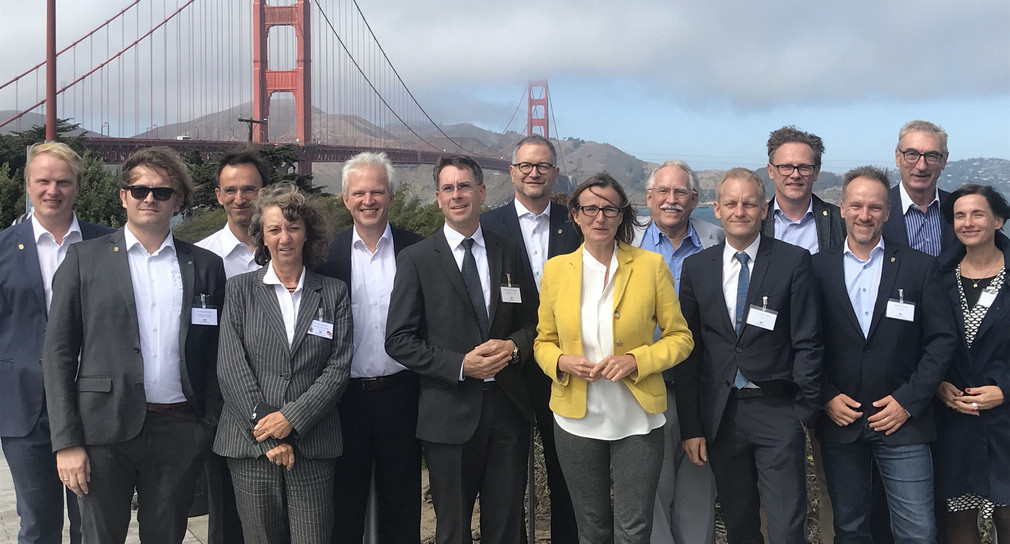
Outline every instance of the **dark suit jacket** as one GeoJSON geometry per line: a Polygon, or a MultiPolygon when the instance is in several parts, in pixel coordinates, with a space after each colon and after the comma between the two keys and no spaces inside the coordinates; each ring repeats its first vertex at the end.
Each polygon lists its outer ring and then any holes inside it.
{"type": "MultiPolygon", "coordinates": [[[[483,380],[468,378],[458,381],[464,355],[483,342],[462,276],[441,229],[433,235],[401,251],[399,255],[387,322],[386,351],[392,358],[420,375],[420,394],[417,437],[425,441],[447,444],[463,444],[473,435],[479,422],[483,395],[483,380]]],[[[537,315],[535,305],[529,303],[536,295],[536,288],[522,271],[518,248],[514,241],[483,230],[487,251],[491,292],[489,323],[489,338],[511,339],[519,349],[522,365],[530,362],[537,315]],[[506,283],[506,274],[510,275],[514,286],[518,277],[523,304],[504,303],[501,299],[500,286],[506,283]]],[[[530,400],[517,365],[510,365],[494,376],[498,384],[528,419],[533,420],[530,400]]]]}
{"type": "MultiPolygon", "coordinates": [[[[517,242],[524,267],[528,278],[534,277],[517,214],[514,199],[508,204],[481,214],[480,221],[486,231],[490,231],[517,242]]],[[[550,202],[550,229],[548,237],[548,258],[573,252],[581,246],[582,236],[570,219],[568,211],[564,206],[550,202]]]]}
{"type": "MultiPolygon", "coordinates": [[[[905,245],[909,245],[908,237],[900,195],[899,183],[890,189],[890,203],[891,209],[888,219],[885,223],[882,231],[883,237],[905,245]]],[[[957,241],[952,225],[941,218],[941,253],[947,250],[957,241]]],[[[939,202],[941,206],[951,193],[939,189],[939,202]]]]}
{"type": "MultiPolygon", "coordinates": [[[[316,272],[322,275],[338,279],[344,282],[348,287],[349,296],[353,298],[353,293],[350,292],[352,267],[350,257],[353,226],[337,234],[329,247],[326,261],[317,268],[316,272]]],[[[423,239],[423,237],[412,232],[390,225],[393,242],[394,255],[398,255],[401,250],[423,239]]]]}
{"type": "MultiPolygon", "coordinates": [[[[868,335],[864,337],[846,290],[843,257],[844,245],[835,246],[813,257],[814,273],[820,295],[825,350],[821,405],[843,392],[860,403],[864,419],[880,410],[871,404],[891,394],[911,416],[898,431],[888,436],[881,433],[880,438],[889,445],[924,443],[936,439],[931,401],[949,365],[955,346],[956,337],[948,303],[932,270],[933,258],[884,237],[883,269],[868,335]],[[899,300],[899,288],[905,300],[916,304],[914,322],[885,317],[888,299],[899,300]]],[[[821,440],[836,443],[850,443],[858,438],[863,429],[863,419],[841,428],[822,412],[817,422],[817,435],[821,440]]]]}
{"type": "Polygon", "coordinates": [[[281,443],[273,438],[257,443],[252,437],[250,415],[257,404],[262,402],[279,409],[295,431],[292,439],[297,454],[310,458],[336,458],[342,453],[342,437],[339,415],[335,406],[347,385],[353,349],[352,318],[346,283],[306,271],[299,310],[295,322],[294,340],[289,347],[285,326],[273,285],[262,282],[268,268],[264,267],[256,271],[235,276],[229,280],[226,301],[222,314],[218,366],[221,389],[225,402],[213,450],[223,456],[238,458],[256,458],[281,443]],[[321,308],[324,320],[333,324],[333,338],[325,338],[308,333],[321,308]]]}
{"type": "MultiPolygon", "coordinates": [[[[132,439],[140,432],[147,413],[144,386],[144,372],[135,301],[123,230],[71,246],[54,279],[50,318],[43,351],[43,369],[54,451],[74,446],[115,444],[132,439]]],[[[225,274],[221,259],[211,252],[176,239],[177,256],[183,283],[183,293],[179,340],[181,360],[181,381],[184,394],[198,415],[208,423],[215,424],[221,407],[216,368],[218,326],[191,325],[191,307],[200,304],[200,294],[208,295],[208,304],[221,309],[224,297],[225,274]]]]}
{"type": "MultiPolygon", "coordinates": [[[[812,209],[817,232],[819,251],[822,251],[830,247],[843,242],[846,236],[846,227],[838,206],[825,202],[816,195],[812,195],[812,209]]],[[[774,196],[769,202],[767,215],[762,222],[761,231],[762,236],[775,238],[774,219],[774,196]]]]}
{"type": "MultiPolygon", "coordinates": [[[[0,232],[0,414],[0,437],[23,437],[30,433],[41,415],[44,403],[43,371],[40,363],[47,321],[47,312],[43,280],[39,263],[32,221],[24,221],[0,232]]],[[[79,221],[83,241],[113,232],[111,228],[79,221]]]]}
{"type": "Polygon", "coordinates": [[[798,419],[806,425],[812,425],[819,406],[820,392],[819,381],[823,356],[816,290],[810,268],[810,254],[803,248],[762,236],[751,273],[746,305],[762,305],[764,296],[768,297],[767,308],[778,313],[773,332],[745,323],[738,338],[728,313],[722,286],[724,242],[686,258],[682,270],[680,299],[682,310],[694,337],[695,347],[687,361],[682,364],[675,383],[678,411],[684,439],[703,436],[710,442],[715,438],[738,368],[745,377],[759,386],[781,388],[794,396],[794,411],[798,419]]]}

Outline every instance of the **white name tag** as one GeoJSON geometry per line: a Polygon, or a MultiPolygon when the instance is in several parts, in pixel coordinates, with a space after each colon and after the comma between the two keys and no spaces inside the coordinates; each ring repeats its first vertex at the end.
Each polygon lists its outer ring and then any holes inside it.
{"type": "Polygon", "coordinates": [[[218,325],[217,309],[212,308],[191,308],[191,324],[198,325],[205,325],[214,326],[218,325]]]}
{"type": "Polygon", "coordinates": [[[501,297],[503,302],[510,303],[522,303],[521,295],[521,291],[519,287],[501,286],[501,297]]]}
{"type": "Polygon", "coordinates": [[[915,311],[915,304],[910,302],[904,302],[889,298],[886,309],[886,317],[910,322],[914,321],[915,311]]]}
{"type": "Polygon", "coordinates": [[[314,319],[311,323],[308,333],[312,335],[329,339],[332,339],[333,333],[334,325],[318,319],[314,319]]]}
{"type": "Polygon", "coordinates": [[[994,301],[996,297],[996,293],[987,289],[982,292],[977,303],[977,304],[982,306],[986,308],[990,307],[994,301]]]}
{"type": "Polygon", "coordinates": [[[752,305],[747,314],[746,323],[770,331],[774,330],[775,325],[777,318],[777,312],[757,305],[752,305]]]}

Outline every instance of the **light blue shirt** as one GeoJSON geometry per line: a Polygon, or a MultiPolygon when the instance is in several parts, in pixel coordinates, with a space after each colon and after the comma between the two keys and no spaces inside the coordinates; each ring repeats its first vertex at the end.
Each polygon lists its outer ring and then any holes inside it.
{"type": "Polygon", "coordinates": [[[847,238],[843,255],[844,274],[846,289],[852,306],[865,338],[867,337],[872,319],[882,273],[884,249],[884,241],[882,236],[875,247],[871,250],[869,261],[862,261],[851,252],[847,238]]]}
{"type": "Polygon", "coordinates": [[[819,247],[815,217],[813,213],[811,197],[807,212],[797,221],[792,221],[782,212],[776,199],[773,206],[773,214],[775,238],[806,249],[813,255],[819,251],[819,247]]]}
{"type": "Polygon", "coordinates": [[[686,258],[701,251],[703,247],[699,237],[692,224],[688,223],[688,233],[675,251],[669,238],[656,226],[655,222],[650,222],[643,236],[640,247],[662,255],[668,266],[674,279],[675,291],[679,294],[680,279],[683,262],[686,258]]]}

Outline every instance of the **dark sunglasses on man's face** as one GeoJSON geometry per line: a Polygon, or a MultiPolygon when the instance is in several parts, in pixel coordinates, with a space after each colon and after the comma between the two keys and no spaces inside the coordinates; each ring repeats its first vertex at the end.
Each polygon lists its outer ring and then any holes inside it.
{"type": "Polygon", "coordinates": [[[149,193],[153,193],[154,199],[158,201],[166,201],[170,199],[176,191],[175,189],[167,187],[157,187],[153,188],[141,185],[132,185],[127,187],[127,189],[135,200],[145,200],[149,193]]]}

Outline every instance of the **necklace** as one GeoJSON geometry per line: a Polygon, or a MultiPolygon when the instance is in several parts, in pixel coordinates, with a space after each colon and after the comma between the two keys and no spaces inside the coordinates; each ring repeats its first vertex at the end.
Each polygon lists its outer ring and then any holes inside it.
{"type": "Polygon", "coordinates": [[[963,260],[961,268],[962,270],[961,276],[972,282],[972,288],[978,288],[978,282],[985,279],[993,277],[1003,265],[1002,257],[999,262],[983,270],[982,275],[976,279],[963,273],[963,260]]]}

